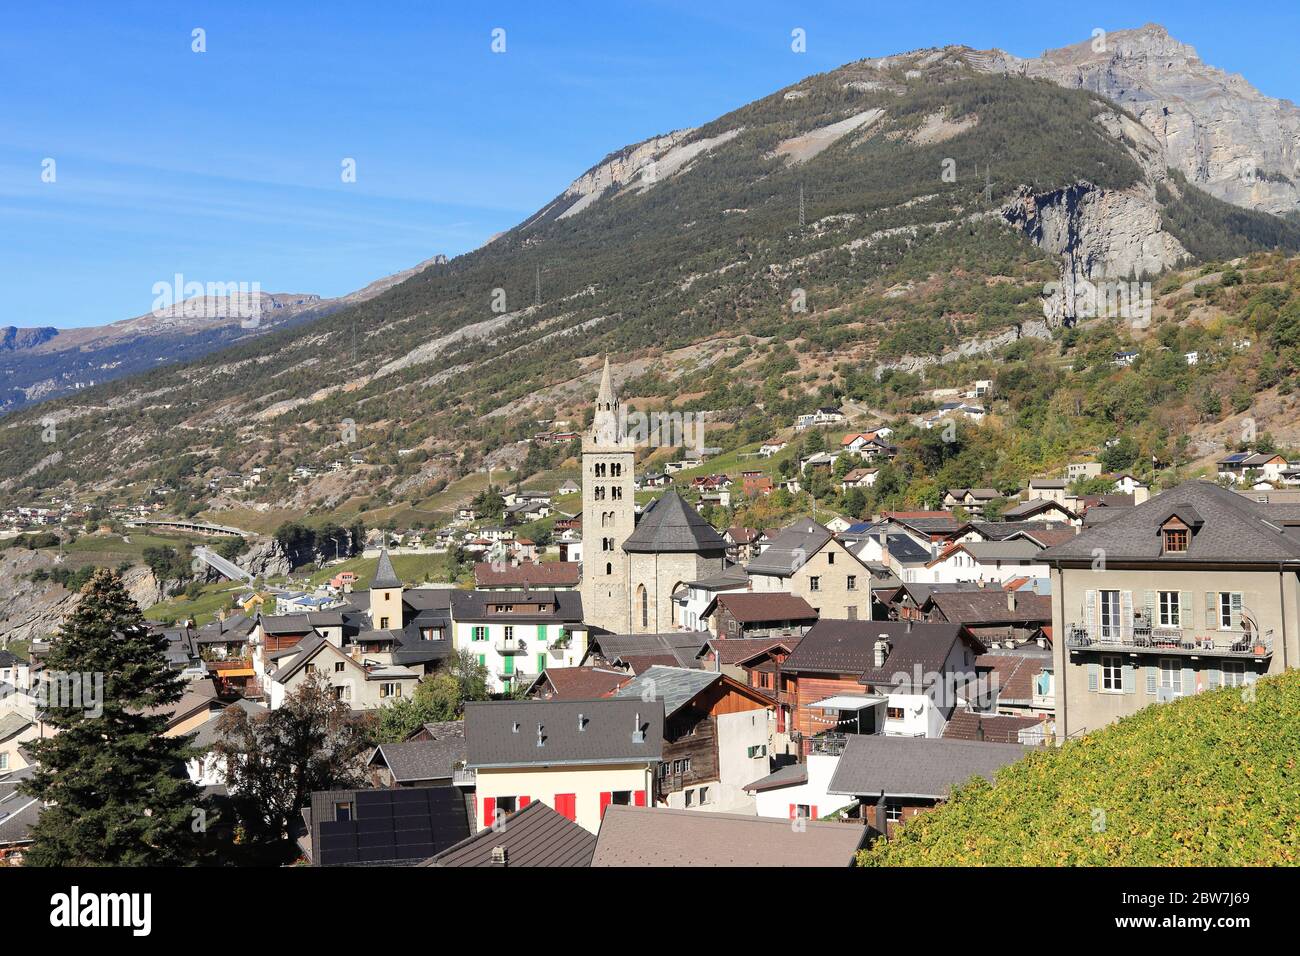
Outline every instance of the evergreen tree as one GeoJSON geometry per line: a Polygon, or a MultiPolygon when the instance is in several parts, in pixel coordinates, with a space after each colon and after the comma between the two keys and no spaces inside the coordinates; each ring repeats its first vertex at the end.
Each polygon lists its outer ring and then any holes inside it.
{"type": "Polygon", "coordinates": [[[167,667],[164,637],[151,633],[116,572],[100,568],[82,589],[80,602],[64,622],[49,655],[46,668],[47,721],[58,733],[30,745],[39,768],[23,790],[46,805],[32,831],[33,845],[25,859],[29,866],[113,865],[120,866],[182,865],[198,861],[203,815],[199,791],[186,776],[183,762],[194,754],[189,737],[163,737],[168,715],[159,709],[180,700],[183,690],[179,677],[167,667]]]}

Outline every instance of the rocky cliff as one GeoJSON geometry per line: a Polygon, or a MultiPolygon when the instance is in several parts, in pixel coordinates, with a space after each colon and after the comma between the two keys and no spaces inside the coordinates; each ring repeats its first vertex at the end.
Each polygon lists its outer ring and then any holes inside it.
{"type": "Polygon", "coordinates": [[[1194,48],[1173,38],[1159,25],[1149,24],[1139,29],[1115,31],[1025,60],[999,50],[972,54],[969,61],[979,69],[1048,79],[1064,87],[1087,90],[1105,97],[1134,114],[1159,143],[1169,165],[1217,198],[1245,207],[1281,215],[1300,209],[1300,106],[1264,95],[1240,75],[1228,73],[1202,62],[1194,48]]]}

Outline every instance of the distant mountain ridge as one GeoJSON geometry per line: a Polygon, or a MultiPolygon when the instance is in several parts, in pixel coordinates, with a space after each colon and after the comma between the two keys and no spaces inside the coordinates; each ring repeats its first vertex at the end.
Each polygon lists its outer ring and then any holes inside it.
{"type": "Polygon", "coordinates": [[[230,345],[281,328],[320,317],[378,296],[425,268],[448,261],[441,254],[410,268],[377,280],[347,295],[327,300],[316,294],[282,293],[257,293],[257,324],[249,324],[244,317],[250,311],[226,296],[195,297],[162,310],[100,326],[64,329],[0,327],[0,356],[0,414],[162,365],[195,359],[230,345]]]}

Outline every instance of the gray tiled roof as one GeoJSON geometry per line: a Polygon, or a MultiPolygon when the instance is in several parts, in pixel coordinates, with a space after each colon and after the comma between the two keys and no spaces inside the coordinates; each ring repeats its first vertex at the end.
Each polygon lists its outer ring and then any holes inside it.
{"type": "Polygon", "coordinates": [[[396,574],[387,550],[386,548],[381,550],[374,577],[370,584],[370,588],[399,588],[403,586],[401,580],[396,574]]]}
{"type": "Polygon", "coordinates": [[[592,866],[645,867],[759,867],[800,866],[849,867],[867,834],[867,827],[828,821],[804,821],[800,829],[793,828],[788,820],[738,814],[615,805],[608,807],[597,840],[592,866]]]}
{"type": "Polygon", "coordinates": [[[30,830],[40,816],[42,807],[40,801],[18,791],[18,784],[32,777],[35,772],[35,767],[27,767],[21,770],[0,775],[0,847],[30,842],[30,830]]]}
{"type": "Polygon", "coordinates": [[[791,575],[834,537],[828,529],[805,517],[798,520],[772,537],[762,552],[748,564],[747,569],[750,574],[778,575],[784,577],[791,575]]]}
{"type": "Polygon", "coordinates": [[[497,827],[486,829],[447,849],[422,865],[442,867],[497,867],[492,858],[494,849],[503,848],[506,853],[506,867],[589,867],[596,844],[596,836],[558,813],[539,800],[535,800],[523,809],[499,818],[497,827]]]}
{"type": "Polygon", "coordinates": [[[1182,484],[1124,512],[1124,520],[1111,520],[1088,528],[1073,539],[1041,552],[1043,561],[1093,560],[1098,549],[1111,561],[1159,559],[1162,563],[1203,562],[1225,563],[1300,562],[1300,531],[1285,524],[1290,515],[1208,482],[1192,480],[1182,484]],[[1186,553],[1164,556],[1159,528],[1171,514],[1186,512],[1189,507],[1202,522],[1192,535],[1186,553]]]}
{"type": "Polygon", "coordinates": [[[881,735],[851,735],[827,789],[830,794],[873,796],[883,791],[888,796],[939,799],[945,797],[953,786],[960,785],[977,775],[991,781],[997,770],[1020,759],[1030,751],[1021,745],[936,738],[918,738],[881,735]]]}
{"type": "Polygon", "coordinates": [[[436,739],[382,744],[375,748],[368,765],[374,766],[382,764],[388,768],[397,783],[412,783],[452,777],[455,766],[466,758],[466,743],[463,736],[447,736],[436,739]]]}
{"type": "Polygon", "coordinates": [[[467,758],[469,768],[610,763],[637,763],[661,760],[663,741],[664,709],[662,701],[647,702],[640,699],[602,698],[583,700],[554,700],[469,702],[465,706],[467,758]],[[539,725],[542,745],[538,747],[539,725]]]}
{"type": "Polygon", "coordinates": [[[213,746],[219,738],[217,727],[220,720],[225,711],[235,707],[241,709],[251,716],[256,716],[270,712],[268,707],[242,698],[233,702],[225,709],[212,712],[209,717],[198,729],[191,746],[202,749],[213,746]]]}
{"type": "Polygon", "coordinates": [[[725,552],[726,543],[716,530],[685,502],[675,490],[670,490],[646,508],[632,533],[623,543],[623,549],[628,552],[642,553],[725,552]]]}
{"type": "Polygon", "coordinates": [[[638,675],[613,696],[620,698],[663,699],[666,715],[670,716],[708,687],[721,678],[719,672],[655,665],[638,675]]]}
{"type": "Polygon", "coordinates": [[[649,657],[666,657],[674,660],[682,667],[699,667],[697,656],[709,639],[709,633],[702,631],[677,631],[673,632],[646,634],[603,634],[591,637],[589,650],[597,650],[604,659],[610,662],[649,657]]]}
{"type": "Polygon", "coordinates": [[[457,621],[503,621],[510,620],[529,623],[546,623],[567,624],[581,622],[583,616],[582,597],[579,591],[550,590],[544,591],[516,591],[476,589],[472,590],[456,590],[451,596],[451,615],[457,621]],[[503,604],[546,604],[554,609],[546,613],[504,612],[490,611],[488,606],[503,604]]]}

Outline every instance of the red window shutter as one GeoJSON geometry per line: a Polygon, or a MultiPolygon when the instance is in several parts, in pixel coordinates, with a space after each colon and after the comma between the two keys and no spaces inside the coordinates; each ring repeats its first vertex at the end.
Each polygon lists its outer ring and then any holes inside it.
{"type": "Polygon", "coordinates": [[[576,821],[576,794],[557,794],[555,797],[555,809],[557,812],[571,821],[576,821]]]}
{"type": "Polygon", "coordinates": [[[599,810],[601,820],[603,820],[606,810],[612,799],[612,792],[601,792],[600,797],[600,806],[599,810]]]}
{"type": "Polygon", "coordinates": [[[646,790],[634,791],[634,800],[635,806],[642,807],[646,806],[647,798],[646,790]]]}
{"type": "Polygon", "coordinates": [[[519,796],[519,804],[518,802],[519,809],[522,809],[530,804],[530,797],[526,795],[519,796]]]}
{"type": "Polygon", "coordinates": [[[796,804],[791,803],[789,806],[789,818],[793,820],[796,818],[796,804]]]}
{"type": "Polygon", "coordinates": [[[491,797],[485,797],[483,803],[483,814],[479,824],[484,828],[491,827],[495,820],[496,803],[496,799],[491,797]]]}
{"type": "Polygon", "coordinates": [[[818,819],[817,806],[813,804],[810,808],[810,818],[814,820],[818,819]]]}

